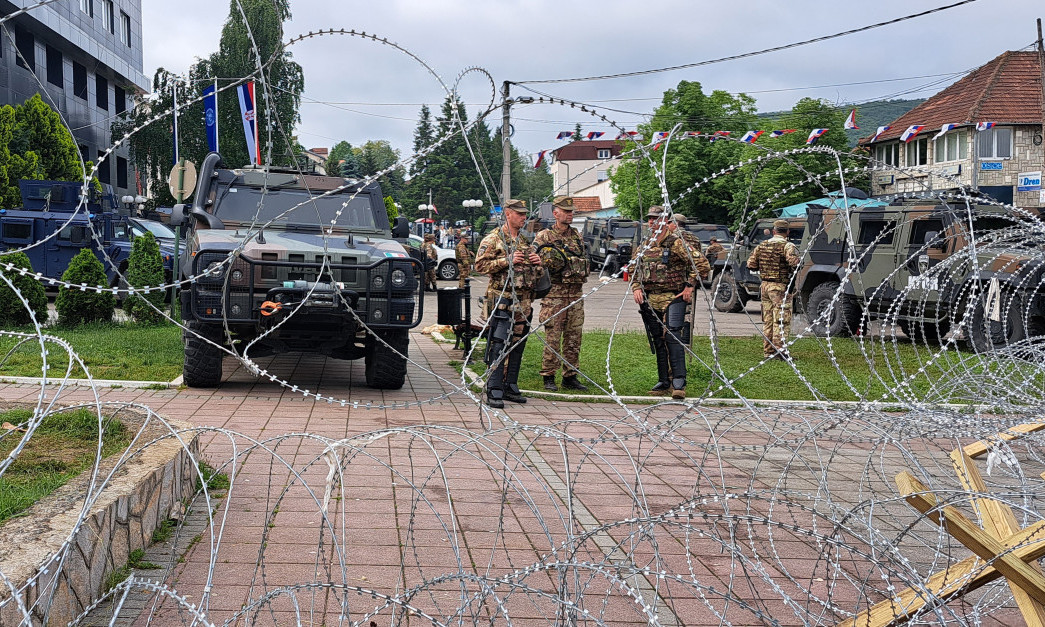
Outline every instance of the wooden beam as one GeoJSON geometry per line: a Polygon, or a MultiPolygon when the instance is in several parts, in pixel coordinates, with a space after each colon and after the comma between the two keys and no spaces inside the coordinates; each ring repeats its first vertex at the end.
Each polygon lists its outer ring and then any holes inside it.
{"type": "Polygon", "coordinates": [[[991,447],[998,442],[996,440],[1010,441],[1029,434],[1045,429],[1045,422],[1036,422],[1017,425],[1009,428],[1004,432],[998,433],[995,439],[987,439],[978,441],[964,447],[965,454],[974,459],[986,454],[991,447]]]}
{"type": "MultiPolygon", "coordinates": [[[[972,499],[972,504],[982,521],[984,530],[995,539],[1002,540],[1020,531],[1018,523],[1010,507],[995,499],[986,497],[972,499]]],[[[974,460],[961,449],[955,449],[951,454],[951,459],[959,479],[967,491],[984,494],[988,492],[986,484],[974,460]]],[[[1009,586],[1019,609],[1029,627],[1045,627],[1045,606],[1034,599],[1024,590],[1013,582],[1009,581],[1009,586]]],[[[1041,568],[1035,563],[1029,563],[1029,567],[1041,574],[1041,568]]]]}

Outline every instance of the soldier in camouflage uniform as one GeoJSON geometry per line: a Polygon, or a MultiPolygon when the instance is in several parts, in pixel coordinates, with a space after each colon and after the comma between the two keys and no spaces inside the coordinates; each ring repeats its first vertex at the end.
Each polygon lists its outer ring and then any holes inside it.
{"type": "Polygon", "coordinates": [[[545,325],[546,341],[540,373],[546,390],[556,391],[555,373],[561,363],[557,353],[562,354],[562,388],[584,391],[589,389],[578,380],[578,364],[584,318],[584,308],[581,299],[583,286],[590,272],[580,233],[571,226],[574,209],[573,197],[561,196],[553,200],[554,225],[539,232],[534,242],[543,265],[550,272],[552,290],[541,300],[540,323],[545,325]]]}
{"type": "Polygon", "coordinates": [[[474,256],[469,247],[470,241],[470,237],[468,233],[462,231],[455,249],[455,255],[459,271],[459,288],[464,288],[466,279],[470,277],[472,264],[474,263],[474,256]]]}
{"type": "Polygon", "coordinates": [[[427,290],[429,285],[432,291],[437,290],[436,278],[436,267],[438,258],[438,254],[435,248],[435,235],[431,233],[426,233],[423,238],[422,251],[426,259],[426,265],[431,263],[431,269],[426,270],[425,275],[425,286],[427,290]]]}
{"type": "Polygon", "coordinates": [[[488,321],[488,336],[485,360],[489,367],[487,382],[487,402],[491,407],[503,408],[505,400],[518,403],[526,403],[517,384],[524,347],[532,314],[533,289],[543,272],[540,258],[527,238],[522,236],[521,229],[527,218],[526,201],[511,199],[504,204],[504,225],[487,235],[480,243],[475,261],[475,271],[490,276],[483,309],[488,321]]]}
{"type": "Polygon", "coordinates": [[[682,213],[672,214],[675,219],[673,224],[668,224],[672,233],[682,238],[684,242],[688,247],[694,266],[702,281],[706,281],[710,274],[711,270],[711,265],[707,257],[701,252],[702,248],[702,244],[697,236],[685,229],[686,218],[682,213]]]}
{"type": "Polygon", "coordinates": [[[724,248],[719,242],[716,237],[712,237],[705,253],[706,258],[713,264],[719,257],[724,248]]]}
{"type": "Polygon", "coordinates": [[[650,241],[643,243],[644,252],[635,260],[636,270],[631,284],[634,300],[638,305],[657,364],[658,382],[650,391],[651,395],[662,396],[671,393],[672,398],[679,399],[685,398],[686,373],[685,350],[682,338],[687,306],[692,300],[697,278],[696,268],[689,249],[681,238],[673,233],[670,219],[665,222],[663,207],[653,206],[647,212],[650,241]]]}
{"type": "Polygon", "coordinates": [[[772,238],[761,243],[754,249],[747,262],[748,269],[759,273],[761,280],[761,302],[765,357],[785,360],[789,358],[785,345],[792,318],[792,295],[787,293],[787,289],[795,270],[800,262],[800,256],[796,246],[788,240],[789,226],[787,220],[774,220],[774,234],[772,238]]]}

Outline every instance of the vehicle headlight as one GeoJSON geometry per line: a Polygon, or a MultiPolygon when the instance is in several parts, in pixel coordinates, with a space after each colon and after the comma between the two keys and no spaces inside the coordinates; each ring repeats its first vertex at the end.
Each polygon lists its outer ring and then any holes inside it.
{"type": "Polygon", "coordinates": [[[372,315],[372,322],[380,322],[384,320],[384,314],[383,310],[379,308],[374,308],[372,315]]]}
{"type": "Polygon", "coordinates": [[[237,269],[232,271],[231,275],[231,279],[234,281],[239,281],[243,278],[243,274],[241,270],[237,269]]]}
{"type": "Polygon", "coordinates": [[[220,261],[214,261],[209,264],[205,270],[205,274],[215,278],[221,278],[224,274],[225,269],[223,263],[220,261]]]}
{"type": "Polygon", "coordinates": [[[401,269],[394,269],[391,274],[391,282],[393,287],[400,288],[406,284],[407,280],[407,276],[405,272],[401,269]]]}
{"type": "Polygon", "coordinates": [[[383,289],[385,286],[385,276],[378,274],[372,278],[372,286],[376,289],[383,289]]]}

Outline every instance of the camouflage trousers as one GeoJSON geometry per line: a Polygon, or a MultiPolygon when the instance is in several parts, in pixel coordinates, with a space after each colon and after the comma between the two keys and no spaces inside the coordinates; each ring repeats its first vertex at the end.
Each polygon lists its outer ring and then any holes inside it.
{"type": "Polygon", "coordinates": [[[790,332],[792,317],[792,310],[791,295],[787,293],[786,284],[763,281],[760,288],[761,306],[764,340],[764,356],[769,357],[774,356],[779,351],[784,353],[787,336],[790,332]]]}
{"type": "Polygon", "coordinates": [[[470,277],[471,271],[466,265],[461,265],[459,268],[459,273],[458,286],[461,290],[465,287],[465,280],[470,277]]]}
{"type": "Polygon", "coordinates": [[[430,286],[434,289],[436,289],[437,285],[436,281],[437,277],[436,271],[434,269],[426,271],[425,275],[426,287],[430,286]]]}
{"type": "Polygon", "coordinates": [[[556,353],[561,354],[563,358],[562,367],[564,379],[578,374],[577,366],[579,358],[584,319],[583,301],[578,301],[582,293],[579,285],[575,295],[571,292],[554,297],[547,296],[542,300],[539,321],[544,325],[546,337],[546,345],[543,352],[541,372],[541,376],[553,376],[558,368],[561,361],[556,353]]]}

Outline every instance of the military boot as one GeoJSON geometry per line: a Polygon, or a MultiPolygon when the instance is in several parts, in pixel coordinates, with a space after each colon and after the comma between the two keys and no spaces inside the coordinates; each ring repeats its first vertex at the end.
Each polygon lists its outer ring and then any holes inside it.
{"type": "Polygon", "coordinates": [[[668,358],[671,372],[671,395],[673,399],[684,399],[686,395],[685,390],[687,374],[686,370],[685,353],[685,349],[683,345],[675,340],[669,339],[667,343],[668,358]]]}
{"type": "Polygon", "coordinates": [[[505,384],[504,399],[511,402],[523,404],[527,402],[526,398],[522,394],[517,382],[521,367],[521,363],[525,344],[525,340],[516,342],[508,356],[505,378],[505,384]]]}
{"type": "Polygon", "coordinates": [[[658,383],[648,392],[652,396],[667,396],[671,389],[667,349],[662,343],[656,346],[656,357],[658,376],[658,383]]]}
{"type": "MultiPolygon", "coordinates": [[[[543,375],[543,388],[548,391],[558,391],[558,387],[556,384],[554,375],[543,375]]],[[[563,382],[565,387],[565,379],[563,382]]]]}
{"type": "Polygon", "coordinates": [[[588,387],[580,382],[576,374],[562,379],[562,388],[567,389],[581,391],[587,391],[588,387]]]}
{"type": "Polygon", "coordinates": [[[493,367],[489,370],[489,376],[487,382],[487,404],[491,407],[500,409],[504,407],[505,390],[504,389],[504,368],[503,363],[495,363],[493,367]]]}

